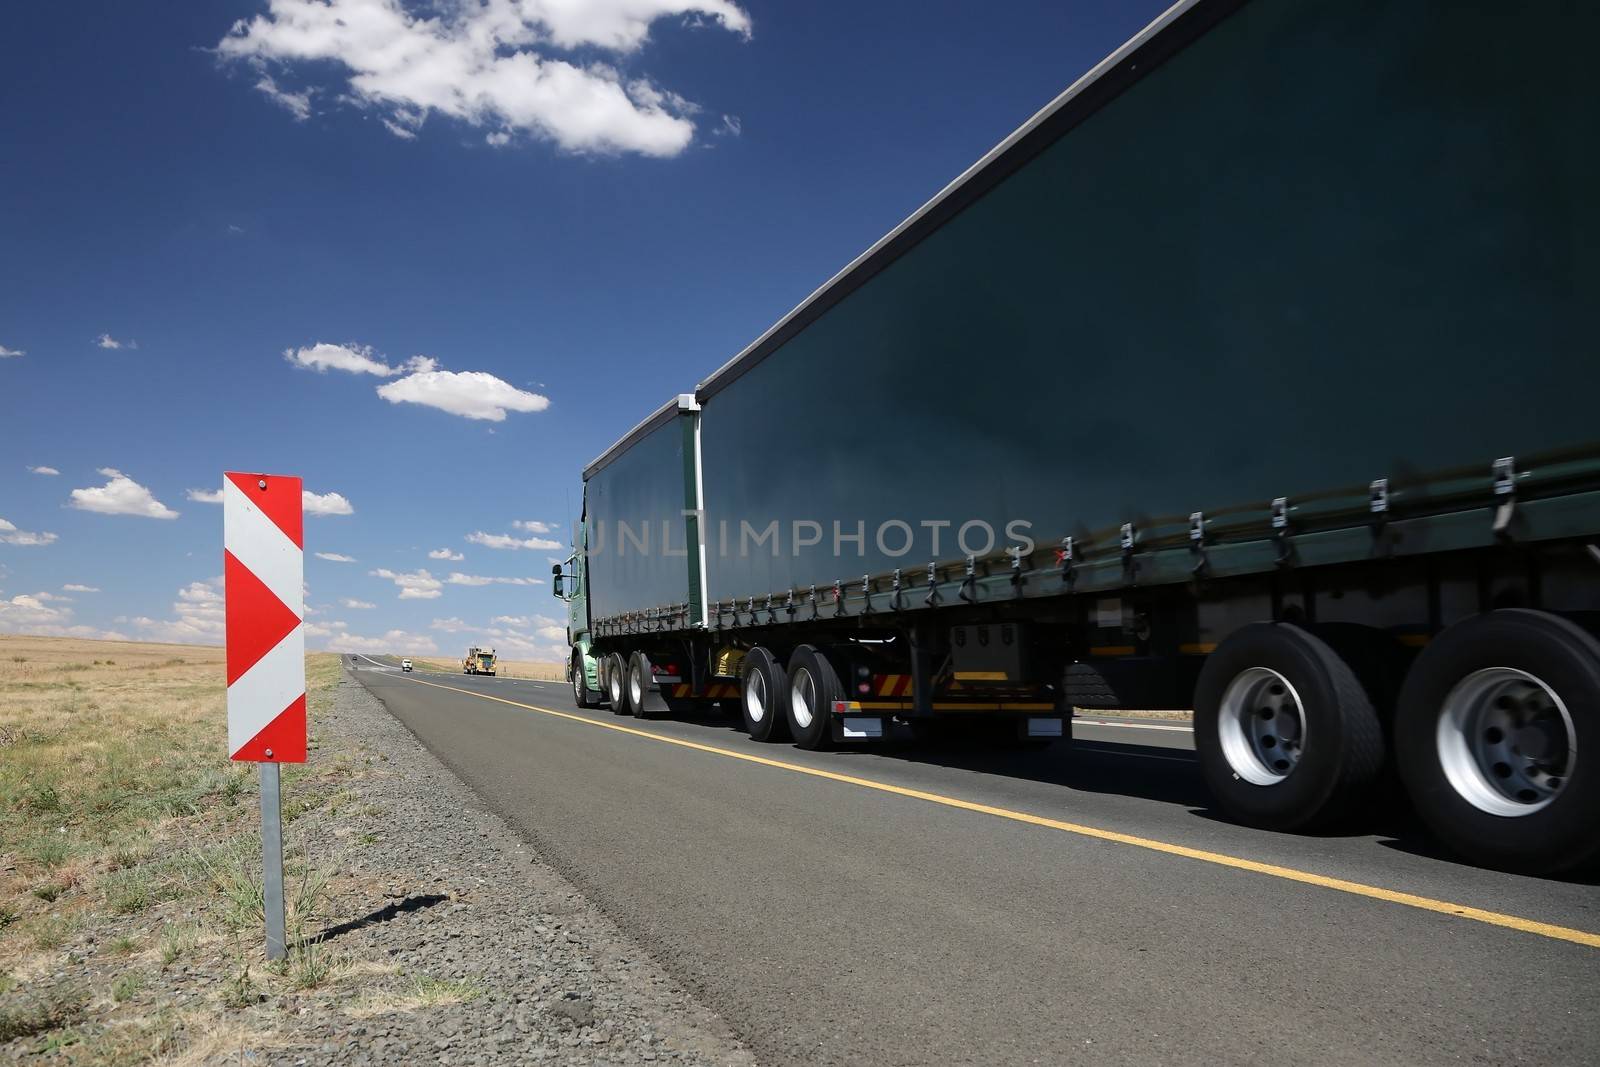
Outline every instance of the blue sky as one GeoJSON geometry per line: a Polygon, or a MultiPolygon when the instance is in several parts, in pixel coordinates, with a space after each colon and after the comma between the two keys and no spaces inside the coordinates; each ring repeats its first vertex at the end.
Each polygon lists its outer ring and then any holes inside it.
{"type": "Polygon", "coordinates": [[[734,0],[441,0],[233,0],[27,5],[8,12],[0,44],[0,480],[0,631],[220,642],[221,510],[203,497],[229,468],[299,474],[318,499],[305,533],[312,647],[453,652],[481,638],[515,655],[545,655],[561,641],[546,579],[581,490],[580,467],[670,395],[688,390],[1156,14],[1163,4],[1126,0],[992,0],[988,4],[734,0]]]}

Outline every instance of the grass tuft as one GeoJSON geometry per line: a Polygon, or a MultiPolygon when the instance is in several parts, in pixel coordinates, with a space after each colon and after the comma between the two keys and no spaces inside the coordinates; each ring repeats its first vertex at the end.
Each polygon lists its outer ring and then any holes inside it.
{"type": "Polygon", "coordinates": [[[141,867],[115,871],[107,875],[104,881],[104,899],[107,906],[114,914],[131,915],[141,913],[170,896],[170,887],[163,885],[147,870],[141,867]]]}
{"type": "Polygon", "coordinates": [[[137,993],[145,984],[144,978],[136,972],[130,972],[119,978],[112,986],[112,998],[117,1003],[123,1003],[137,993]]]}
{"type": "Polygon", "coordinates": [[[163,966],[169,966],[181,958],[192,953],[199,943],[200,931],[198,924],[187,922],[167,925],[163,930],[160,943],[160,956],[163,966]]]}
{"type": "Polygon", "coordinates": [[[481,985],[468,981],[441,979],[419,974],[413,978],[410,994],[426,1006],[468,1002],[482,995],[486,990],[481,985]]]}
{"type": "Polygon", "coordinates": [[[81,990],[74,988],[50,990],[34,998],[17,998],[17,1002],[0,1007],[0,1043],[65,1029],[81,1018],[88,1001],[87,995],[81,990]]]}

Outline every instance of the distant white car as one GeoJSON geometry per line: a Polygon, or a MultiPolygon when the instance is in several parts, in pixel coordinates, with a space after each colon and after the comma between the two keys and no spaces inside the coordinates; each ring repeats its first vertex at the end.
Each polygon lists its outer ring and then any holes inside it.
{"type": "Polygon", "coordinates": [[[411,672],[413,669],[413,665],[411,659],[403,659],[401,665],[403,672],[411,672]]]}

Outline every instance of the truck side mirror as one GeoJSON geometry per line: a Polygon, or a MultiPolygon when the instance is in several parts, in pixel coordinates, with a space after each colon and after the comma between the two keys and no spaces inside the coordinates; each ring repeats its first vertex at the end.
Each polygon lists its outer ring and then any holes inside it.
{"type": "Polygon", "coordinates": [[[564,594],[563,583],[564,577],[561,564],[552,564],[553,590],[553,595],[558,598],[563,598],[564,594]]]}

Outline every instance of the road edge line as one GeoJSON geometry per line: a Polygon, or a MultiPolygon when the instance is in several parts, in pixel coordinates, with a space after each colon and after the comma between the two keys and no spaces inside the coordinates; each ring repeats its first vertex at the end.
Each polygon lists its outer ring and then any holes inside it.
{"type": "Polygon", "coordinates": [[[474,697],[625,734],[778,769],[1058,831],[1305,884],[1593,948],[1600,948],[1600,934],[1370,885],[1306,871],[985,804],[837,772],[654,733],[636,727],[594,719],[574,713],[531,705],[492,695],[412,678],[413,683],[474,697]]]}

